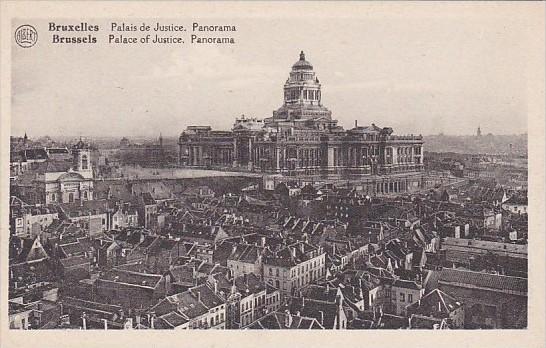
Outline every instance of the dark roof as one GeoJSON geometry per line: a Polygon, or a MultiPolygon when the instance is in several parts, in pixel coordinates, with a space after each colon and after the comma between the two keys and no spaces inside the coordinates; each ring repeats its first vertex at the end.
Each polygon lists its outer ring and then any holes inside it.
{"type": "Polygon", "coordinates": [[[79,266],[89,266],[90,262],[88,258],[84,256],[75,256],[71,257],[60,259],[60,263],[61,263],[63,267],[67,268],[79,266]]]}
{"type": "Polygon", "coordinates": [[[68,217],[77,217],[86,216],[90,214],[95,215],[102,214],[106,213],[109,208],[109,201],[105,200],[92,200],[88,201],[83,201],[79,203],[68,203],[59,205],[68,217]]]}
{"type": "Polygon", "coordinates": [[[315,257],[319,254],[312,254],[313,252],[317,252],[320,250],[318,248],[308,243],[302,242],[301,241],[296,243],[289,245],[280,250],[274,255],[264,257],[264,264],[273,265],[281,267],[292,267],[303,262],[315,257]],[[301,248],[303,247],[303,253],[301,248]]]}
{"type": "Polygon", "coordinates": [[[338,292],[338,288],[331,286],[310,285],[303,289],[301,293],[303,297],[319,301],[331,303],[335,303],[337,294],[338,292]]]}
{"type": "Polygon", "coordinates": [[[189,321],[187,317],[183,316],[177,312],[173,311],[163,315],[163,316],[159,317],[164,321],[170,326],[174,328],[182,325],[188,322],[189,321]]]}
{"type": "Polygon", "coordinates": [[[246,294],[262,292],[265,288],[265,284],[258,276],[253,273],[248,273],[250,274],[245,274],[241,275],[234,279],[235,286],[240,293],[244,295],[246,294]]]}
{"type": "Polygon", "coordinates": [[[529,205],[528,204],[528,198],[527,194],[523,194],[519,195],[515,195],[509,198],[505,203],[506,204],[529,205]]]}
{"type": "Polygon", "coordinates": [[[377,326],[378,329],[406,329],[409,325],[408,321],[405,317],[389,314],[384,313],[379,320],[377,326]]]}
{"type": "Polygon", "coordinates": [[[445,319],[441,319],[419,315],[413,314],[409,317],[410,329],[436,329],[435,325],[439,329],[444,328],[447,324],[445,319]]]}
{"type": "Polygon", "coordinates": [[[214,291],[208,284],[202,284],[189,290],[196,298],[199,294],[199,299],[201,303],[202,303],[209,309],[222,305],[225,301],[217,294],[214,291]]]}
{"type": "Polygon", "coordinates": [[[47,160],[46,162],[39,164],[38,169],[37,168],[38,173],[51,173],[64,172],[68,172],[69,170],[72,166],[72,162],[68,160],[47,160]]]}
{"type": "Polygon", "coordinates": [[[396,279],[392,282],[392,286],[396,287],[409,289],[418,290],[422,289],[422,285],[414,281],[405,280],[401,279],[396,279]]]}
{"type": "Polygon", "coordinates": [[[455,298],[438,289],[436,289],[422,297],[419,301],[412,304],[407,307],[408,313],[413,313],[436,318],[445,318],[449,317],[449,314],[463,306],[463,304],[455,299],[455,298]]]}
{"type": "Polygon", "coordinates": [[[312,299],[302,298],[293,298],[290,304],[290,312],[294,314],[300,313],[300,315],[304,317],[315,318],[319,323],[322,319],[322,326],[327,329],[334,329],[335,323],[336,318],[338,310],[338,304],[334,303],[326,303],[321,301],[317,301],[312,299]]]}
{"type": "Polygon", "coordinates": [[[261,318],[256,321],[247,327],[247,329],[324,329],[317,320],[313,318],[309,318],[277,312],[272,312],[261,318]],[[287,316],[289,318],[287,321],[287,316]],[[288,323],[289,325],[285,325],[288,323]]]}
{"type": "Polygon", "coordinates": [[[48,159],[48,155],[45,149],[43,148],[33,148],[29,149],[26,149],[22,151],[22,156],[27,160],[37,160],[48,159]]]}

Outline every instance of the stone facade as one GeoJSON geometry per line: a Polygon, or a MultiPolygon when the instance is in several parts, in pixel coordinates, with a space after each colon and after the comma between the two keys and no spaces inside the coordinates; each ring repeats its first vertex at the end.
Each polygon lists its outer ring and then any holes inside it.
{"type": "Polygon", "coordinates": [[[423,143],[422,136],[395,136],[389,127],[381,128],[373,124],[369,126],[359,126],[355,120],[355,127],[349,130],[344,130],[331,115],[331,111],[322,105],[321,85],[311,65],[302,52],[298,61],[294,64],[284,87],[284,101],[281,107],[273,112],[273,116],[263,120],[243,117],[237,119],[231,131],[214,131],[210,126],[190,126],[179,137],[179,165],[187,167],[216,168],[224,168],[291,175],[319,175],[328,176],[335,175],[354,176],[418,172],[423,171],[423,143]]]}

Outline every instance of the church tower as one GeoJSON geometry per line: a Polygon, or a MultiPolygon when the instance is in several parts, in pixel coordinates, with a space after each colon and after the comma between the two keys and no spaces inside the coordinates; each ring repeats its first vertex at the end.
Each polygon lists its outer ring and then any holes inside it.
{"type": "Polygon", "coordinates": [[[80,139],[78,143],[74,146],[72,151],[73,159],[73,170],[79,173],[85,178],[92,178],[93,176],[90,154],[90,150],[89,145],[85,143],[80,139]]]}
{"type": "Polygon", "coordinates": [[[477,135],[479,138],[482,134],[480,126],[478,126],[476,135],[477,135]]]}

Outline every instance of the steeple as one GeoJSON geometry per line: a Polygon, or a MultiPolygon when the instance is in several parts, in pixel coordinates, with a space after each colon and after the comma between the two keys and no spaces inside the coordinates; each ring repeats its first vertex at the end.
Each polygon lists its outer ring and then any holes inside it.
{"type": "Polygon", "coordinates": [[[482,135],[480,126],[478,126],[477,131],[477,136],[480,137],[482,135]]]}

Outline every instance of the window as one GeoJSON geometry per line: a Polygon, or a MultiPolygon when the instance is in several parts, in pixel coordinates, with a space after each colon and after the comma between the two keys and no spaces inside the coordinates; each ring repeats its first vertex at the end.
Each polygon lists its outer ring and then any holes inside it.
{"type": "Polygon", "coordinates": [[[405,294],[401,292],[400,295],[400,302],[405,302],[405,294]]]}
{"type": "Polygon", "coordinates": [[[413,303],[413,299],[412,294],[408,294],[408,301],[409,303],[413,303]]]}
{"type": "Polygon", "coordinates": [[[82,158],[82,170],[87,170],[88,168],[88,160],[87,155],[83,155],[82,158]]]}

